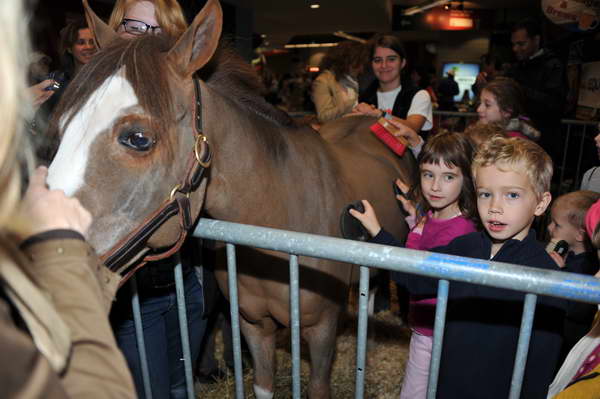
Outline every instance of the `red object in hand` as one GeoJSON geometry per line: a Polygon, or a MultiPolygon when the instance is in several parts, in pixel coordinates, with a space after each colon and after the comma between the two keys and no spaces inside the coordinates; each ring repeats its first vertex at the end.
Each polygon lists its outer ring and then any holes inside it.
{"type": "Polygon", "coordinates": [[[397,129],[392,125],[384,118],[380,118],[376,123],[370,126],[371,132],[377,136],[384,144],[398,155],[403,156],[407,146],[406,140],[402,137],[393,135],[392,132],[397,129]]]}

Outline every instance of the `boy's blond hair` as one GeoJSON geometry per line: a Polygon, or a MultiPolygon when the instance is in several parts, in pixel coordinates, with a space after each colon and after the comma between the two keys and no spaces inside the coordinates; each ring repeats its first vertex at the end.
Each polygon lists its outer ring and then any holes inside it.
{"type": "Polygon", "coordinates": [[[600,193],[588,190],[579,190],[562,195],[555,200],[552,206],[553,208],[560,206],[560,209],[565,209],[567,212],[567,219],[572,226],[576,228],[585,230],[585,217],[587,212],[592,205],[600,199],[600,193]]]}
{"type": "Polygon", "coordinates": [[[499,169],[507,168],[512,171],[525,173],[538,197],[541,197],[543,193],[549,192],[553,169],[552,160],[544,150],[538,145],[530,140],[514,137],[508,137],[496,136],[484,143],[479,147],[472,163],[472,169],[473,175],[476,181],[478,168],[494,165],[499,169]]]}
{"type": "Polygon", "coordinates": [[[465,129],[464,133],[477,147],[482,144],[488,141],[492,138],[497,135],[503,136],[507,136],[506,131],[503,126],[499,123],[495,122],[489,123],[484,123],[479,121],[469,126],[465,129]]]}

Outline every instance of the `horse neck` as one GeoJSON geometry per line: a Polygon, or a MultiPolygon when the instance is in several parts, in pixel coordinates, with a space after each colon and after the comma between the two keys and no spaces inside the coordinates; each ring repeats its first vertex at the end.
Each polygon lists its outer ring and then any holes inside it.
{"type": "Polygon", "coordinates": [[[282,127],[275,123],[244,109],[209,89],[203,91],[209,95],[203,95],[203,106],[205,118],[205,132],[214,151],[214,156],[206,198],[205,209],[211,216],[219,219],[252,224],[275,226],[287,226],[295,216],[298,210],[290,210],[290,204],[297,203],[310,193],[301,188],[315,186],[309,180],[314,179],[315,175],[307,172],[307,163],[316,163],[315,158],[326,158],[322,142],[314,132],[282,127]]]}

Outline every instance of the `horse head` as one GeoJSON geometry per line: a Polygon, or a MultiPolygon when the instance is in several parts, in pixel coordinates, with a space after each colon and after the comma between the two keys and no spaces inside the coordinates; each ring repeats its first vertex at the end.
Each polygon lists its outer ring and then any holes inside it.
{"type": "Polygon", "coordinates": [[[143,239],[151,249],[171,247],[182,240],[182,224],[190,224],[202,207],[207,182],[193,177],[205,147],[201,133],[202,107],[198,97],[199,87],[192,76],[209,61],[217,48],[222,26],[222,13],[218,0],[209,0],[185,33],[176,42],[165,36],[146,36],[131,40],[119,39],[93,12],[84,0],[87,16],[101,50],[78,74],[70,84],[51,121],[50,132],[61,138],[56,155],[49,168],[48,183],[51,189],[59,189],[78,198],[93,215],[89,241],[99,254],[105,253],[129,239],[132,231],[139,231],[141,221],[150,219],[171,200],[175,204],[170,213],[179,213],[179,217],[170,219],[154,234],[143,239]],[[182,213],[181,205],[187,202],[192,204],[191,209],[182,213]]]}

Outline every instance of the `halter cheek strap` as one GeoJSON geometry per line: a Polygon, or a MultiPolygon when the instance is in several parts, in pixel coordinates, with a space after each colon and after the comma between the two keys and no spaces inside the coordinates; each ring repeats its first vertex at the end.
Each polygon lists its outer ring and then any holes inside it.
{"type": "Polygon", "coordinates": [[[202,117],[200,84],[198,80],[194,79],[195,105],[193,109],[193,127],[195,138],[194,148],[189,157],[184,175],[181,180],[171,191],[168,199],[163,202],[160,207],[148,216],[140,225],[101,256],[101,259],[108,268],[123,275],[122,284],[138,269],[148,262],[167,258],[178,251],[186,238],[188,231],[200,213],[203,196],[198,196],[201,200],[194,204],[190,195],[201,187],[203,192],[206,190],[206,181],[202,179],[206,170],[210,167],[212,156],[206,137],[202,133],[202,117]],[[149,240],[168,222],[177,216],[179,236],[175,243],[169,246],[156,249],[149,244],[149,240]]]}

